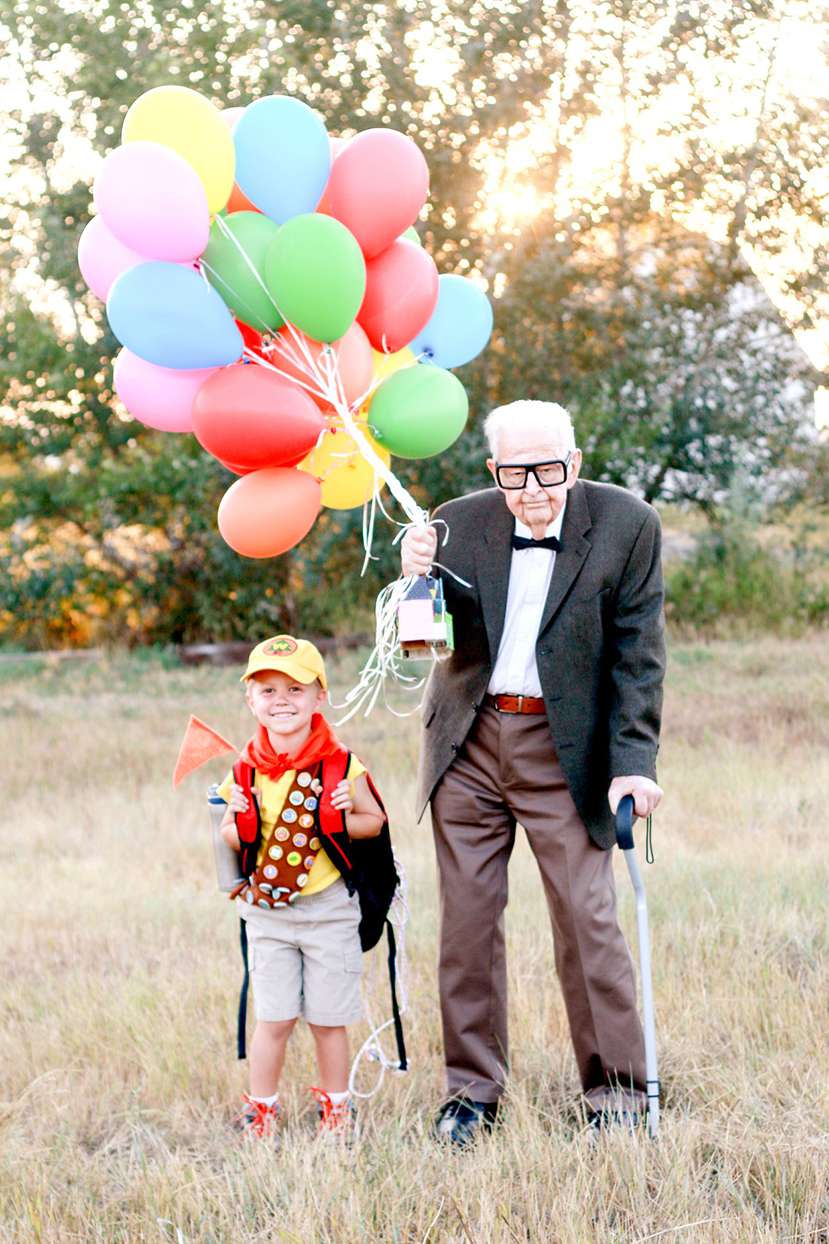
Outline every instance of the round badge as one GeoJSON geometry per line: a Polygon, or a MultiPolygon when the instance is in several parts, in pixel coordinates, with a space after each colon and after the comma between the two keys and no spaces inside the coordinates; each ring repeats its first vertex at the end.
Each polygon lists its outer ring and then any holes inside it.
{"type": "Polygon", "coordinates": [[[309,848],[313,851],[319,850],[320,846],[320,841],[318,837],[311,837],[309,844],[309,848]]]}
{"type": "Polygon", "coordinates": [[[271,894],[272,890],[272,886],[265,882],[264,882],[259,885],[260,892],[267,894],[271,894]]]}
{"type": "Polygon", "coordinates": [[[278,841],[285,842],[289,837],[289,831],[280,825],[275,831],[274,836],[278,841]]]}
{"type": "Polygon", "coordinates": [[[294,850],[287,855],[287,864],[294,868],[299,865],[301,861],[301,857],[299,853],[294,850]]]}
{"type": "Polygon", "coordinates": [[[288,824],[293,824],[297,818],[297,814],[293,807],[288,807],[281,813],[281,819],[288,824]]]}
{"type": "Polygon", "coordinates": [[[311,775],[307,772],[301,772],[296,779],[299,786],[304,788],[310,785],[312,780],[311,775]]]}
{"type": "Polygon", "coordinates": [[[310,871],[315,861],[315,856],[310,855],[305,858],[304,863],[305,870],[310,871]]]}
{"type": "Polygon", "coordinates": [[[312,815],[308,813],[304,813],[299,817],[298,824],[304,829],[308,829],[312,827],[314,823],[314,819],[312,815]]]}
{"type": "Polygon", "coordinates": [[[277,875],[277,870],[274,865],[270,864],[265,866],[263,870],[265,877],[273,880],[277,875]]]}
{"type": "Polygon", "coordinates": [[[253,893],[250,889],[246,894],[245,899],[248,904],[253,904],[254,898],[253,893]]]}
{"type": "Polygon", "coordinates": [[[296,881],[297,886],[302,887],[306,885],[308,878],[306,873],[302,873],[297,876],[296,881]]]}
{"type": "Polygon", "coordinates": [[[289,895],[287,902],[291,905],[299,896],[298,892],[294,892],[289,895]]]}
{"type": "Polygon", "coordinates": [[[270,901],[264,898],[260,898],[258,901],[258,906],[261,908],[270,909],[270,901]]]}
{"type": "MultiPolygon", "coordinates": [[[[267,852],[271,859],[278,860],[282,858],[283,854],[283,849],[278,846],[271,846],[267,852]]],[[[274,876],[276,872],[274,869],[274,876]]]]}
{"type": "Polygon", "coordinates": [[[307,836],[303,833],[296,833],[293,838],[293,842],[295,846],[301,848],[305,846],[307,842],[307,836]]]}
{"type": "Polygon", "coordinates": [[[302,792],[298,790],[295,790],[290,793],[289,799],[290,803],[295,806],[300,806],[303,802],[303,796],[302,792]]]}
{"type": "Polygon", "coordinates": [[[318,802],[315,797],[310,796],[304,800],[304,806],[310,813],[316,810],[318,802]]]}

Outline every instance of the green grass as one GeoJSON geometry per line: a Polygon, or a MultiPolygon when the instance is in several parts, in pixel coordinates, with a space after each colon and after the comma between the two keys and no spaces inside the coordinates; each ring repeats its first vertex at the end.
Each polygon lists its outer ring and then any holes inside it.
{"type": "MultiPolygon", "coordinates": [[[[4,1244],[135,1244],[145,1241],[341,1244],[667,1241],[740,1244],[829,1240],[829,1139],[826,801],[829,790],[829,656],[822,638],[674,645],[671,654],[660,777],[668,793],[655,821],[656,866],[647,869],[664,1113],[659,1143],[617,1136],[591,1150],[580,1131],[576,1080],[539,879],[523,840],[512,863],[509,921],[513,1069],[503,1128],[472,1154],[445,1154],[428,1139],[428,1126],[443,1089],[435,979],[436,907],[430,834],[411,814],[418,723],[379,711],[342,732],[371,766],[393,815],[397,848],[408,876],[412,913],[408,939],[411,1073],[392,1078],[362,1111],[363,1138],[350,1154],[313,1139],[307,1085],[314,1081],[310,1042],[301,1031],[289,1052],[285,1087],[290,1120],[280,1152],[238,1143],[227,1127],[245,1077],[234,1056],[234,1012],[239,971],[234,911],[215,890],[203,796],[221,761],[173,792],[169,780],[183,726],[191,710],[240,743],[249,732],[236,669],[180,669],[159,653],[82,663],[41,661],[0,668],[0,747],[5,758],[5,830],[0,839],[0,952],[4,966],[0,1034],[0,1241],[4,1244]]],[[[366,960],[373,1011],[385,1012],[386,985],[380,955],[366,960]]],[[[633,910],[626,873],[618,867],[621,919],[635,946],[633,910]]],[[[353,654],[335,667],[335,695],[344,693],[357,665],[353,654]]]]}

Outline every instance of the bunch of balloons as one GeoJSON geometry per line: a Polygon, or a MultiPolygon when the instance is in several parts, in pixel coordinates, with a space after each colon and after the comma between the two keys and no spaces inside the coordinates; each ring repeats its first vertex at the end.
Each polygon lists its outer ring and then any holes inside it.
{"type": "Polygon", "coordinates": [[[111,330],[123,347],[114,363],[114,388],[132,416],[156,430],[194,434],[201,445],[238,477],[219,504],[218,527],[229,546],[247,557],[274,557],[302,540],[323,506],[345,510],[373,500],[384,482],[413,520],[422,513],[391,471],[391,455],[413,459],[438,455],[455,441],[465,426],[469,406],[463,386],[451,371],[482,351],[492,332],[492,310],[486,297],[472,281],[457,275],[440,276],[412,226],[427,199],[429,179],[425,158],[411,138],[391,129],[369,129],[348,140],[330,138],[318,113],[296,98],[273,95],[223,112],[190,88],[170,85],[149,90],[134,102],[125,116],[121,145],[108,154],[93,185],[95,214],[79,240],[79,264],[86,283],[105,303],[111,330]]]}

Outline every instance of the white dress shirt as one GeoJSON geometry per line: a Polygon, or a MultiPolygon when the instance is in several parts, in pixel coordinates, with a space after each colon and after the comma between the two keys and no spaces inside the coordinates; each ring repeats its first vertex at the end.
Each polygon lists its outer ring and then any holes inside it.
{"type": "MultiPolygon", "coordinates": [[[[496,659],[487,690],[491,695],[512,694],[541,697],[542,691],[537,668],[535,649],[539,628],[551,581],[556,558],[555,550],[539,548],[512,551],[504,627],[496,659]]],[[[565,506],[546,530],[545,535],[560,538],[565,506]]],[[[532,539],[531,529],[515,518],[515,534],[532,539]]]]}

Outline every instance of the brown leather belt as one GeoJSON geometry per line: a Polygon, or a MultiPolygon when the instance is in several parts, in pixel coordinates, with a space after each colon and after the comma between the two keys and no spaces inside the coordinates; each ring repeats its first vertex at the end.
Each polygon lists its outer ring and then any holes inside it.
{"type": "Polygon", "coordinates": [[[544,698],[521,695],[506,694],[492,695],[487,693],[484,698],[484,703],[502,713],[517,714],[531,714],[536,715],[545,713],[544,698]]]}

